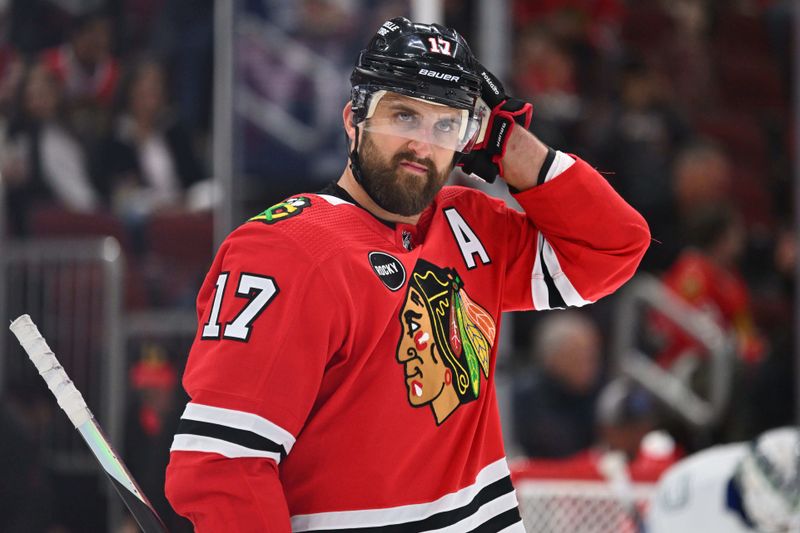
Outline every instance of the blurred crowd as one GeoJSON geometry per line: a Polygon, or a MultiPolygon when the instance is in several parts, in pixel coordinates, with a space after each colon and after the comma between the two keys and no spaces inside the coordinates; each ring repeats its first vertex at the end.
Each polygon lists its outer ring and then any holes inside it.
{"type": "Polygon", "coordinates": [[[209,98],[194,93],[210,90],[212,2],[193,2],[190,10],[181,2],[71,2],[8,2],[1,21],[5,27],[5,38],[0,44],[0,159],[7,197],[9,232],[15,236],[26,236],[35,231],[36,211],[52,204],[79,213],[106,211],[131,224],[157,211],[192,209],[188,190],[207,176],[205,152],[209,98]],[[192,40],[205,42],[195,45],[208,62],[202,68],[185,65],[186,48],[192,40]]]}
{"type": "MultiPolygon", "coordinates": [[[[796,239],[792,209],[793,139],[790,63],[792,8],[790,1],[620,0],[559,0],[535,2],[514,1],[515,44],[513,66],[508,81],[518,95],[535,103],[532,130],[551,146],[564,147],[593,163],[650,224],[653,240],[640,270],[656,277],[693,308],[713,320],[735,345],[731,402],[721,420],[700,434],[649,391],[630,379],[618,378],[612,335],[618,294],[588,308],[541,316],[517,315],[512,412],[518,454],[539,459],[573,459],[593,450],[622,449],[635,464],[648,435],[658,430],[673,443],[657,452],[670,460],[715,443],[749,439],[768,428],[795,422],[793,310],[796,239]]],[[[642,318],[642,351],[657,365],[699,391],[708,391],[709,351],[674,323],[652,311],[642,318]]]]}
{"type": "MultiPolygon", "coordinates": [[[[511,414],[514,439],[508,447],[519,455],[541,459],[574,458],[591,463],[594,449],[622,449],[635,464],[644,443],[657,441],[659,453],[675,457],[718,442],[744,439],[795,420],[792,322],[796,241],[792,211],[791,0],[512,0],[513,52],[505,82],[510,93],[534,103],[533,131],[548,145],[578,154],[601,170],[615,189],[648,219],[654,240],[641,266],[736,339],[735,399],[724,419],[702,439],[695,438],[650,392],[614,374],[611,336],[615,296],[585,309],[542,314],[521,312],[514,317],[513,357],[499,365],[513,375],[511,414]],[[652,437],[654,430],[670,436],[674,447],[652,437]]],[[[12,238],[109,233],[119,239],[127,256],[126,309],[190,305],[212,254],[209,191],[213,0],[153,0],[8,0],[0,3],[0,171],[5,192],[6,234],[12,238]]],[[[166,453],[180,406],[178,378],[186,348],[146,343],[132,347],[125,454],[133,472],[165,516],[169,513],[161,491],[166,453]]],[[[40,400],[12,390],[0,413],[0,424],[20,437],[1,441],[21,459],[0,469],[22,482],[0,511],[1,531],[75,531],[57,510],[59,488],[48,483],[34,444],[47,421],[40,400]],[[52,512],[31,513],[22,503],[34,497],[52,512]]],[[[291,24],[315,52],[338,54],[340,63],[350,65],[366,31],[388,16],[408,15],[408,3],[349,0],[304,0],[298,22],[280,2],[263,2],[274,25],[291,24]],[[363,27],[350,18],[361,6],[367,9],[363,27]],[[336,43],[344,33],[358,34],[358,42],[336,43]]],[[[648,350],[654,362],[670,373],[693,361],[697,383],[704,380],[705,349],[664,317],[648,316],[645,323],[648,350]]],[[[252,151],[285,179],[268,181],[257,200],[262,209],[310,181],[286,173],[280,138],[260,145],[252,151]]],[[[308,115],[332,102],[297,90],[281,66],[265,64],[259,78],[245,81],[309,101],[308,115]]],[[[447,0],[445,18],[472,42],[478,57],[475,0],[447,0]]],[[[341,170],[345,154],[342,146],[321,168],[341,170]]],[[[340,124],[333,122],[333,137],[340,139],[340,124]]],[[[185,526],[170,515],[175,531],[185,526]]]]}

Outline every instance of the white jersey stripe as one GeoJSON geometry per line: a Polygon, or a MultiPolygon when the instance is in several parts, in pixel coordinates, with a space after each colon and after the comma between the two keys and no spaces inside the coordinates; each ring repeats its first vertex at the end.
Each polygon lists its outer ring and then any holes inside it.
{"type": "Polygon", "coordinates": [[[177,434],[174,438],[170,451],[190,451],[195,452],[216,453],[231,458],[259,457],[272,459],[279,464],[281,457],[279,453],[249,448],[222,440],[205,436],[186,434],[177,434]]]}
{"type": "Polygon", "coordinates": [[[477,512],[458,522],[450,526],[443,528],[434,530],[430,530],[430,533],[461,533],[474,529],[495,516],[500,514],[505,511],[518,507],[516,493],[512,492],[504,495],[481,506],[477,512]]]}
{"type": "Polygon", "coordinates": [[[543,310],[550,309],[548,288],[545,279],[541,262],[542,258],[541,252],[544,240],[543,234],[539,233],[537,240],[537,251],[535,258],[532,275],[532,284],[531,282],[533,304],[536,310],[543,310]]]}
{"type": "Polygon", "coordinates": [[[346,200],[339,198],[335,196],[323,194],[316,195],[325,200],[332,205],[337,205],[344,204],[353,205],[352,203],[346,200]]]}
{"type": "Polygon", "coordinates": [[[545,177],[544,182],[549,181],[562,173],[572,166],[575,162],[575,159],[568,155],[560,151],[556,151],[553,161],[545,177]]]}
{"type": "Polygon", "coordinates": [[[200,421],[252,432],[281,446],[289,453],[295,442],[295,438],[286,430],[264,418],[251,413],[189,402],[181,417],[182,419],[200,421]]]}
{"type": "MultiPolygon", "coordinates": [[[[486,467],[477,474],[475,483],[454,493],[448,494],[434,501],[420,504],[415,504],[390,508],[295,515],[291,518],[292,530],[296,532],[315,530],[340,529],[367,527],[378,527],[417,521],[442,512],[460,508],[470,503],[483,488],[508,476],[509,472],[506,459],[502,458],[486,467]]],[[[516,493],[510,492],[513,502],[512,507],[516,505],[516,493]]],[[[505,501],[505,495],[497,500],[505,501]]],[[[476,515],[484,516],[480,510],[476,515]]],[[[486,515],[483,521],[491,517],[486,515]]]]}

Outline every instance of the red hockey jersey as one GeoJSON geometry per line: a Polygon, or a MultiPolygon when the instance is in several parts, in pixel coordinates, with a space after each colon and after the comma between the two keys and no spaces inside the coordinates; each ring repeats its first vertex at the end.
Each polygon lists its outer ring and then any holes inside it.
{"type": "Polygon", "coordinates": [[[199,531],[524,531],[505,459],[493,381],[500,315],[503,311],[584,305],[612,292],[632,276],[650,240],[647,224],[593,169],[579,159],[563,173],[534,188],[515,195],[527,214],[508,209],[502,202],[469,188],[445,187],[415,225],[386,224],[347,200],[331,195],[301,194],[271,208],[234,231],[221,247],[198,296],[198,331],[182,381],[191,398],[173,442],[166,489],[175,510],[191,519],[199,531]]]}

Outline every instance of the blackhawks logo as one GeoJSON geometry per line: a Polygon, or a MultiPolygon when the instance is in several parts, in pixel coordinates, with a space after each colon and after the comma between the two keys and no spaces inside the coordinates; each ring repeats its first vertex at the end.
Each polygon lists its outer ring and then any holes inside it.
{"type": "Polygon", "coordinates": [[[310,199],[302,196],[297,197],[293,197],[272,206],[261,213],[251,218],[250,221],[259,221],[268,224],[273,224],[278,222],[298,215],[307,207],[311,205],[310,199]]]}
{"type": "Polygon", "coordinates": [[[488,378],[490,353],[496,330],[495,323],[490,314],[467,295],[462,279],[454,269],[439,267],[420,259],[410,277],[405,300],[398,317],[401,323],[401,335],[397,345],[396,360],[403,365],[409,403],[414,407],[430,406],[438,426],[462,404],[476,400],[479,396],[483,378],[488,378]]]}

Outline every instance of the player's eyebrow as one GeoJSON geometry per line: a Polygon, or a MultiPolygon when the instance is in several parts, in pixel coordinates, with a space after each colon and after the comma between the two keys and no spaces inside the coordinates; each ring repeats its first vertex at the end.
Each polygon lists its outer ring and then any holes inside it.
{"type": "Polygon", "coordinates": [[[389,109],[396,111],[402,111],[411,114],[419,115],[423,113],[419,110],[414,108],[406,104],[401,101],[393,101],[388,103],[389,109]]]}
{"type": "Polygon", "coordinates": [[[461,113],[457,110],[446,106],[435,106],[431,104],[430,106],[421,108],[424,104],[400,96],[390,95],[385,95],[382,100],[391,110],[402,111],[419,115],[431,113],[439,113],[452,120],[460,120],[461,113]]]}

